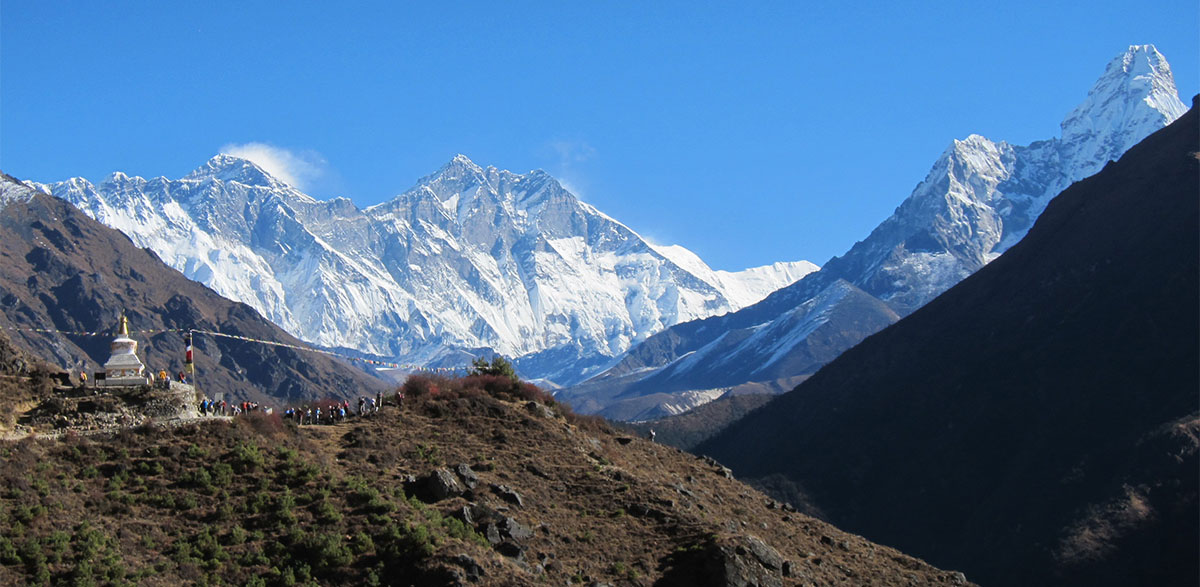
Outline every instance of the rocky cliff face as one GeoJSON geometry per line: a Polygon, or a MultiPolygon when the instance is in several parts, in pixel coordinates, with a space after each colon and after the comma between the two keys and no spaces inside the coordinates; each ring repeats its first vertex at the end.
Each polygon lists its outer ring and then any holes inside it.
{"type": "Polygon", "coordinates": [[[477,165],[461,155],[393,200],[361,211],[345,198],[320,202],[270,176],[249,161],[221,155],[180,180],[132,178],[118,172],[96,186],[80,178],[42,187],[155,251],[171,266],[230,298],[247,303],[296,336],[324,346],[346,348],[418,364],[461,366],[483,348],[515,358],[525,375],[571,383],[605,365],[631,345],[672,324],[739,309],[817,269],[810,262],[782,263],[738,273],[712,271],[695,255],[679,247],[654,247],[628,228],[576,198],[541,170],[522,175],[477,165]]]}
{"type": "MultiPolygon", "coordinates": [[[[1131,146],[1184,113],[1168,63],[1152,45],[1134,46],[1111,62],[1084,101],[1063,120],[1060,137],[1020,147],[974,135],[951,143],[924,179],[894,213],[845,254],[830,260],[821,270],[743,310],[723,316],[677,325],[632,348],[616,365],[583,386],[569,389],[566,396],[583,410],[604,410],[612,401],[592,398],[597,387],[605,387],[610,395],[635,396],[649,392],[682,391],[811,374],[821,365],[801,359],[811,354],[813,321],[795,321],[796,310],[828,296],[831,287],[842,280],[886,305],[899,316],[907,315],[977,270],[1020,240],[1053,197],[1074,182],[1092,175],[1131,146]],[[713,378],[706,364],[692,357],[718,350],[723,356],[737,354],[739,364],[757,366],[765,371],[742,368],[730,376],[713,378]],[[759,344],[757,350],[729,344],[768,331],[774,332],[775,344],[759,344]],[[769,368],[783,363],[791,368],[769,368]]],[[[829,359],[892,322],[877,307],[858,296],[843,298],[860,309],[824,315],[829,328],[843,333],[841,342],[828,348],[829,359]]]]}

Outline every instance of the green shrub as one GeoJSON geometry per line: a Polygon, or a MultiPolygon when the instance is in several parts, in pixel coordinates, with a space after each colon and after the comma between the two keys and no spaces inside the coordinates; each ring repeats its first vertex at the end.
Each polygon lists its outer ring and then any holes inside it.
{"type": "Polygon", "coordinates": [[[21,558],[15,546],[7,536],[0,535],[0,564],[9,565],[20,564],[21,558]]]}
{"type": "Polygon", "coordinates": [[[511,362],[501,356],[497,355],[492,359],[490,363],[483,357],[479,357],[473,360],[469,374],[475,376],[479,375],[504,377],[515,383],[519,380],[511,362]]]}
{"type": "Polygon", "coordinates": [[[213,485],[220,487],[228,486],[231,482],[233,477],[233,468],[228,464],[223,462],[219,462],[213,465],[211,472],[212,481],[213,485]]]}
{"type": "Polygon", "coordinates": [[[185,494],[175,501],[176,508],[181,511],[188,511],[196,509],[199,505],[197,498],[191,494],[185,494]]]}
{"type": "Polygon", "coordinates": [[[234,525],[229,534],[226,542],[231,545],[240,545],[246,541],[247,534],[244,528],[239,525],[234,525]]]}
{"type": "Polygon", "coordinates": [[[349,565],[353,560],[353,556],[340,534],[333,532],[306,532],[299,535],[293,545],[295,558],[311,563],[311,573],[323,576],[329,575],[334,571],[349,565]]]}
{"type": "Polygon", "coordinates": [[[296,522],[294,510],[296,506],[295,498],[288,488],[286,489],[276,497],[274,504],[274,513],[273,518],[278,525],[290,525],[296,522]]]}
{"type": "Polygon", "coordinates": [[[360,531],[351,538],[349,547],[352,553],[357,556],[374,550],[375,546],[373,541],[369,535],[364,532],[360,531]]]}
{"type": "Polygon", "coordinates": [[[342,518],[342,514],[332,504],[327,501],[321,500],[315,507],[315,514],[318,520],[323,523],[334,523],[339,522],[342,518]]]}
{"type": "Polygon", "coordinates": [[[199,468],[188,472],[181,477],[181,481],[184,485],[196,488],[206,494],[211,494],[214,490],[211,476],[207,469],[203,468],[199,468]]]}
{"type": "Polygon", "coordinates": [[[257,445],[250,443],[240,443],[235,447],[234,454],[234,466],[239,473],[244,473],[254,471],[264,467],[265,459],[257,445]]]}
{"type": "Polygon", "coordinates": [[[449,517],[442,517],[441,524],[449,536],[456,538],[465,542],[473,542],[483,547],[488,548],[490,544],[485,537],[474,530],[473,528],[457,518],[449,517]]]}

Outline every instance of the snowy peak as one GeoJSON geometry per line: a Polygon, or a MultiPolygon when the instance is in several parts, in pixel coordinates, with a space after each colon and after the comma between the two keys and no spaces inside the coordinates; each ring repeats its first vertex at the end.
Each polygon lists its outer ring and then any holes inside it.
{"type": "Polygon", "coordinates": [[[219,154],[184,177],[185,180],[194,180],[217,179],[223,181],[233,181],[250,186],[275,187],[285,186],[286,184],[273,176],[251,161],[225,154],[219,154]]]}
{"type": "Polygon", "coordinates": [[[447,180],[453,180],[461,178],[478,178],[484,176],[484,168],[476,164],[464,154],[457,154],[433,176],[447,180]]]}
{"type": "Polygon", "coordinates": [[[465,188],[476,187],[487,183],[484,169],[476,164],[463,154],[458,154],[436,172],[420,179],[410,192],[427,188],[441,199],[449,197],[465,188]]]}
{"type": "Polygon", "coordinates": [[[3,210],[8,204],[16,202],[26,202],[31,200],[38,192],[38,190],[0,171],[0,210],[3,210]]]}
{"type": "MultiPolygon", "coordinates": [[[[1166,59],[1152,46],[1138,44],[1111,61],[1084,101],[1062,121],[1062,135],[1022,146],[973,134],[951,143],[906,200],[866,238],[816,272],[735,313],[670,328],[629,351],[613,368],[593,379],[600,386],[636,373],[642,382],[669,375],[699,389],[750,382],[763,383],[801,376],[836,356],[823,333],[838,333],[844,349],[922,306],[997,257],[1024,237],[1051,199],[1075,182],[1096,173],[1137,143],[1185,113],[1166,59]],[[769,372],[749,372],[714,374],[698,361],[702,350],[740,364],[761,366],[769,372]],[[829,320],[808,321],[809,309],[829,320]],[[861,296],[846,295],[848,284],[861,290],[861,296]],[[832,324],[822,333],[812,326],[819,322],[832,324]],[[725,346],[734,341],[742,345],[736,352],[725,346]],[[772,342],[786,340],[796,343],[780,346],[772,342]]],[[[588,383],[563,393],[594,411],[613,399],[588,383]]],[[[665,388],[622,383],[620,398],[667,393],[665,388]]],[[[696,261],[661,246],[659,251],[683,266],[697,266],[696,261]]]]}
{"type": "Polygon", "coordinates": [[[783,264],[739,275],[712,271],[696,258],[703,275],[695,275],[657,254],[634,232],[577,199],[551,176],[539,170],[522,175],[478,165],[461,154],[392,200],[361,211],[345,198],[320,202],[278,180],[250,160],[219,154],[181,180],[147,180],[118,173],[97,187],[78,179],[47,186],[55,195],[79,205],[87,214],[119,229],[187,275],[236,300],[246,302],[304,340],[393,357],[419,365],[438,360],[460,363],[460,353],[486,348],[516,358],[529,375],[570,382],[603,365],[635,343],[672,324],[736,310],[816,268],[807,263],[783,264]]]}
{"type": "Polygon", "coordinates": [[[1087,98],[1066,117],[1061,125],[1063,144],[1077,146],[1076,161],[1097,171],[1106,161],[1118,159],[1120,154],[1149,134],[1181,116],[1187,110],[1179,99],[1171,70],[1164,56],[1152,45],[1134,45],[1109,63],[1104,73],[1090,90],[1087,98]]]}

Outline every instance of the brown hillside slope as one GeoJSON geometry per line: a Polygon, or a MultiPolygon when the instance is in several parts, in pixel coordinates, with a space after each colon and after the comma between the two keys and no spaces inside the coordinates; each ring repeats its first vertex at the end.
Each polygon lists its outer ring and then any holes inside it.
{"type": "Polygon", "coordinates": [[[54,382],[51,378],[51,371],[33,359],[12,343],[6,332],[0,329],[0,436],[12,430],[19,416],[46,398],[51,396],[54,382]]]}
{"type": "MultiPolygon", "coordinates": [[[[37,328],[76,332],[105,332],[106,336],[76,336],[8,330],[12,342],[48,363],[74,372],[98,370],[110,355],[109,344],[122,312],[128,315],[131,331],[195,328],[293,344],[302,344],[243,304],[232,302],[166,266],[150,251],[137,248],[124,234],[99,224],[64,201],[29,190],[11,177],[0,174],[0,189],[9,194],[25,192],[31,199],[9,202],[0,215],[0,328],[37,328]]],[[[197,376],[201,389],[211,396],[222,392],[229,400],[250,400],[276,404],[284,400],[330,396],[352,397],[385,388],[382,382],[346,364],[323,355],[226,339],[197,336],[195,340],[197,376]]],[[[149,368],[173,373],[181,369],[185,346],[179,333],[159,333],[148,337],[135,334],[141,356],[149,368]]]]}
{"type": "Polygon", "coordinates": [[[335,425],[299,427],[261,416],[161,430],[142,428],[107,437],[36,440],[0,444],[0,516],[10,529],[0,540],[0,584],[96,580],[172,584],[187,582],[282,585],[313,579],[318,584],[527,585],[531,584],[694,585],[964,585],[964,578],[788,510],[723,473],[715,464],[667,447],[615,434],[598,422],[563,417],[553,405],[471,396],[407,399],[403,414],[391,404],[374,416],[335,425]]]}

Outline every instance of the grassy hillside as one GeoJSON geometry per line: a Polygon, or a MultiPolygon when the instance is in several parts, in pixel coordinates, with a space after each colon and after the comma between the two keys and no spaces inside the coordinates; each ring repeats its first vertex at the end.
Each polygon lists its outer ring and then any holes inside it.
{"type": "Polygon", "coordinates": [[[443,386],[407,400],[402,410],[389,404],[376,415],[335,425],[298,426],[277,417],[260,415],[167,428],[140,427],[108,434],[0,443],[0,526],[0,584],[429,584],[532,584],[699,585],[737,583],[774,584],[963,584],[963,578],[791,511],[731,478],[715,463],[610,430],[602,421],[573,417],[529,386],[504,386],[485,379],[443,386]]]}

